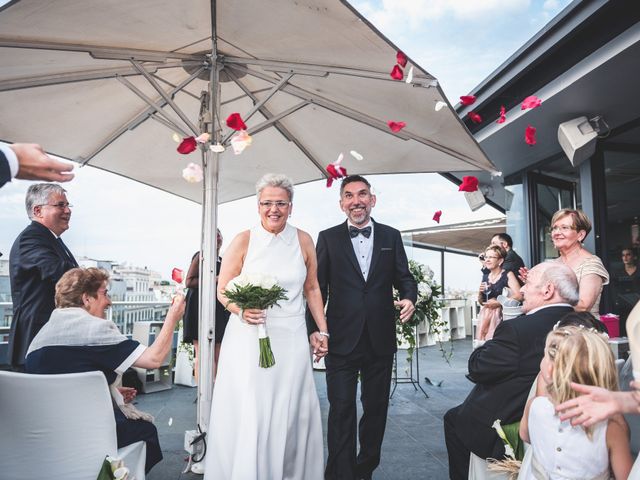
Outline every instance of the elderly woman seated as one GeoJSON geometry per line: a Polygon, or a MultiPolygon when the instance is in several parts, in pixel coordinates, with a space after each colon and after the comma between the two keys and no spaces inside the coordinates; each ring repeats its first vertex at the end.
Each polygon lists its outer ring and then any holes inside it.
{"type": "Polygon", "coordinates": [[[102,371],[111,387],[112,395],[118,407],[114,409],[118,444],[118,448],[143,440],[148,445],[145,468],[147,472],[162,459],[157,432],[150,415],[139,411],[129,403],[135,396],[135,390],[114,387],[122,373],[132,366],[151,369],[160,367],[172,344],[173,332],[184,311],[184,296],[177,296],[170,308],[163,326],[155,341],[148,347],[129,339],[119,331],[114,323],[105,319],[105,311],[111,304],[107,288],[109,277],[107,273],[95,268],[75,268],[65,273],[56,285],[55,298],[56,308],[52,313],[50,319],[35,337],[28,350],[25,366],[28,373],[43,374],[56,374],[92,371],[102,371]]]}

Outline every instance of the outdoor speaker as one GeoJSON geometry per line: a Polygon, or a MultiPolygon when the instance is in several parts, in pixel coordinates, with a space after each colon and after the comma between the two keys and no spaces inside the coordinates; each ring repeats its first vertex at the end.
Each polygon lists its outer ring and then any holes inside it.
{"type": "Polygon", "coordinates": [[[560,124],[558,128],[558,140],[562,149],[574,167],[580,164],[595,153],[597,133],[589,122],[586,116],[582,116],[560,124]]]}
{"type": "Polygon", "coordinates": [[[479,189],[473,192],[464,192],[464,196],[472,212],[477,210],[486,204],[486,199],[482,193],[479,189]]]}

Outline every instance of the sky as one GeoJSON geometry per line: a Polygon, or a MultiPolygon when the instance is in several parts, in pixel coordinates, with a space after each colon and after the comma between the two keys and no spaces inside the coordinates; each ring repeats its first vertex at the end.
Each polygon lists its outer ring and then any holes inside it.
{"type": "MultiPolygon", "coordinates": [[[[459,96],[467,94],[510,56],[568,4],[568,0],[384,0],[380,1],[352,1],[353,6],[412,59],[437,79],[451,103],[456,105],[459,96]]],[[[200,246],[201,208],[197,204],[97,169],[87,167],[75,169],[76,179],[63,185],[68,191],[68,200],[74,205],[70,229],[62,237],[75,255],[130,264],[155,270],[168,278],[173,267],[187,268],[192,255],[200,246]]],[[[434,226],[432,215],[437,210],[444,210],[441,225],[499,216],[499,212],[488,206],[472,213],[457,187],[437,174],[368,176],[379,200],[372,214],[377,221],[389,224],[401,230],[434,226]]],[[[345,220],[338,206],[338,188],[327,189],[322,181],[296,186],[291,223],[316,237],[318,232],[345,220]]],[[[0,250],[6,259],[14,239],[28,223],[24,205],[25,192],[31,182],[16,180],[0,189],[0,250]]],[[[218,224],[227,243],[239,232],[254,225],[258,219],[255,196],[219,206],[218,224]]],[[[468,275],[460,273],[448,279],[450,285],[465,289],[469,283],[468,275]]]]}

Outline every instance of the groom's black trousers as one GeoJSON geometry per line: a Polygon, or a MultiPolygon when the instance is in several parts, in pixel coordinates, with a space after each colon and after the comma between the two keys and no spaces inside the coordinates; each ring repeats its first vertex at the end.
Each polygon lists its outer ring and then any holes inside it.
{"type": "Polygon", "coordinates": [[[393,358],[393,354],[381,356],[374,353],[366,326],[354,351],[347,355],[338,355],[329,353],[325,360],[326,370],[327,393],[330,406],[328,420],[328,458],[325,473],[325,480],[350,480],[369,477],[380,462],[380,454],[386,423],[393,358]],[[356,457],[356,437],[357,423],[356,394],[359,373],[361,382],[361,399],[363,414],[359,424],[359,434],[360,450],[356,457]]]}

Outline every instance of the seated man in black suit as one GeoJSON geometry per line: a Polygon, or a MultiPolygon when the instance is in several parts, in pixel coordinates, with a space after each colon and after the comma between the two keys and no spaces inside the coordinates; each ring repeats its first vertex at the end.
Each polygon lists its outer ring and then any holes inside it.
{"type": "Polygon", "coordinates": [[[518,421],[522,416],[529,391],[538,373],[544,352],[545,338],[558,320],[571,311],[578,300],[578,283],[575,275],[569,267],[555,262],[547,262],[538,265],[530,270],[526,283],[521,291],[524,295],[523,310],[525,314],[511,320],[501,322],[495,332],[494,337],[472,353],[468,361],[469,379],[476,385],[463,403],[447,412],[444,417],[445,438],[448,452],[450,479],[455,480],[464,480],[468,478],[470,451],[482,458],[501,458],[505,455],[503,445],[492,426],[495,420],[500,419],[504,425],[518,421]]]}

